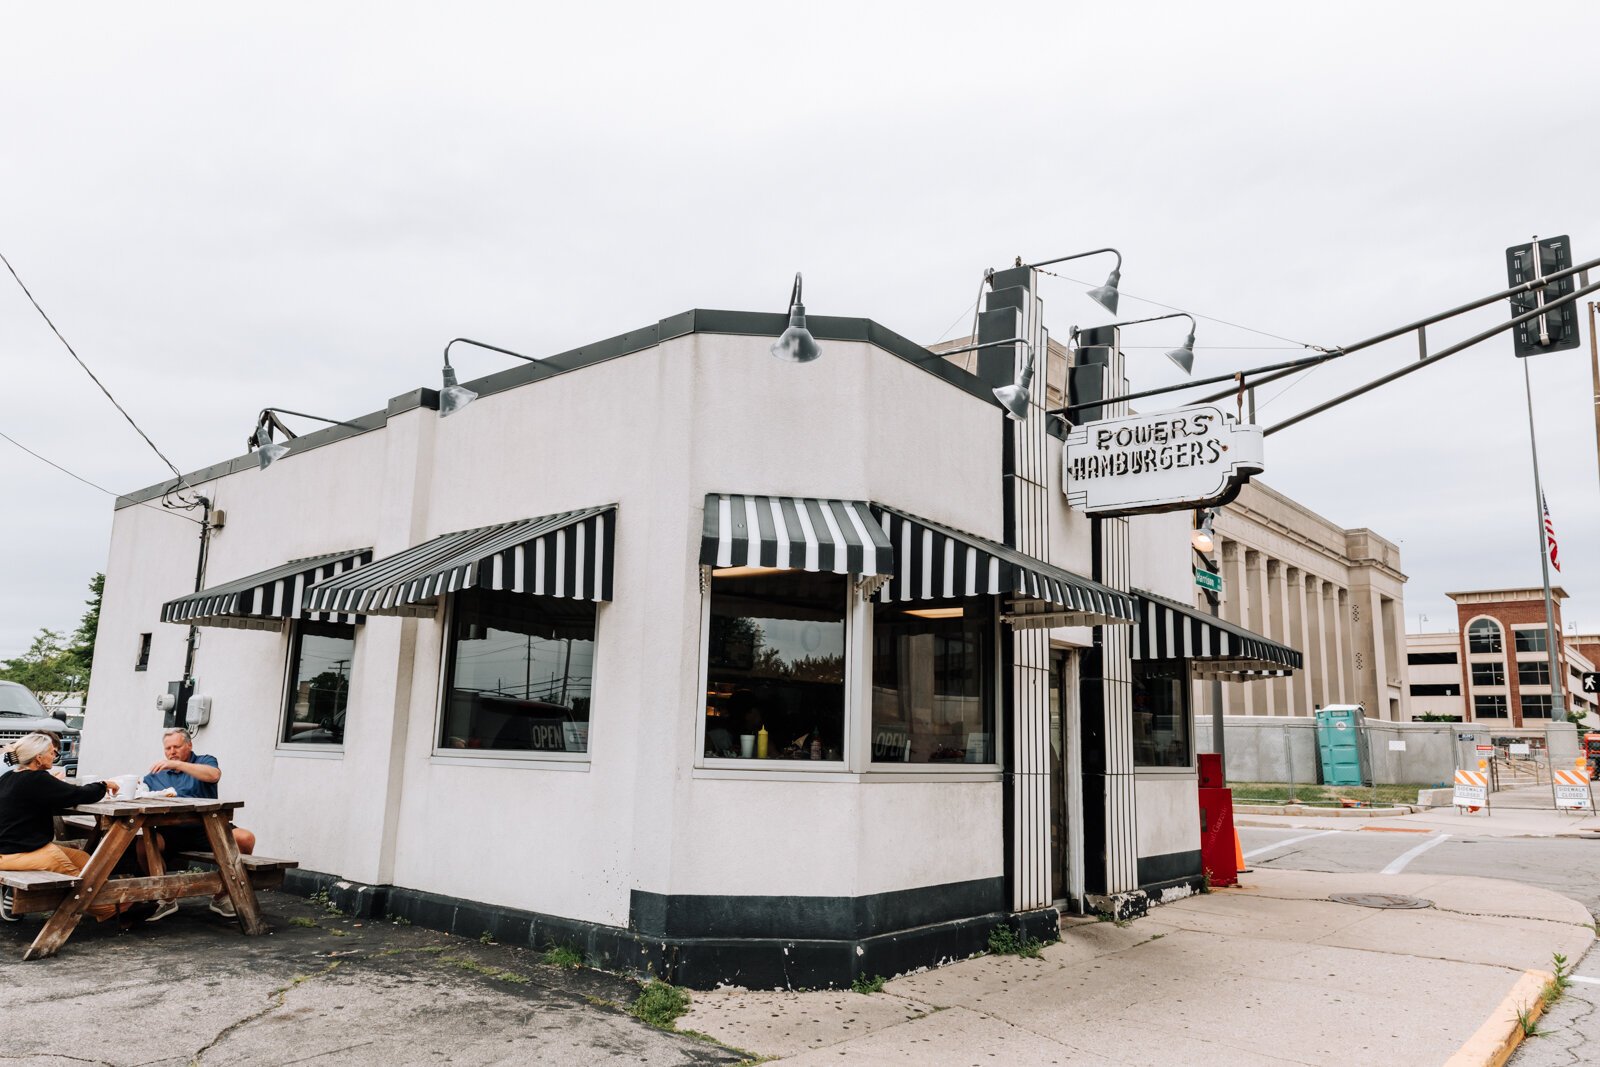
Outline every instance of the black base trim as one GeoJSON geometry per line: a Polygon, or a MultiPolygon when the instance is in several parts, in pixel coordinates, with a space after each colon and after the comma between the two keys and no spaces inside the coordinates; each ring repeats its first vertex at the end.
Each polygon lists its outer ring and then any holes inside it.
{"type": "MultiPolygon", "coordinates": [[[[999,909],[862,937],[797,939],[774,936],[692,936],[655,934],[390,886],[370,886],[311,870],[286,871],[284,891],[306,896],[325,893],[331,904],[358,918],[397,920],[477,940],[485,931],[501,943],[544,949],[558,945],[576,948],[593,967],[655,977],[696,990],[725,984],[757,989],[792,988],[843,988],[859,977],[892,976],[969,957],[985,950],[995,927],[1007,926],[1044,941],[1058,937],[1059,916],[1054,908],[1018,913],[999,909]]],[[[847,909],[852,918],[882,905],[881,895],[860,898],[847,909]]],[[[977,894],[984,880],[936,889],[977,894]]],[[[684,922],[706,920],[692,909],[679,913],[684,922]]],[[[635,894],[662,901],[697,899],[635,894]]],[[[909,898],[917,906],[932,906],[922,902],[921,889],[909,898]]]]}
{"type": "Polygon", "coordinates": [[[1147,887],[1150,883],[1165,882],[1192,876],[1198,877],[1202,870],[1202,858],[1199,849],[1151,856],[1140,856],[1137,861],[1137,880],[1141,887],[1147,887]]]}

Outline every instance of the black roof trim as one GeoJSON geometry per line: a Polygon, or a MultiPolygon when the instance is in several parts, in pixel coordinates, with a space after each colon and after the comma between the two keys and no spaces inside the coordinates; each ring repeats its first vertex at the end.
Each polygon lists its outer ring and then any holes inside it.
{"type": "MultiPolygon", "coordinates": [[[[695,333],[776,337],[787,327],[787,313],[693,309],[662,319],[658,323],[531,362],[519,364],[463,384],[481,395],[490,395],[650,348],[670,339],[695,333]]],[[[807,315],[807,326],[818,340],[858,341],[869,343],[920,368],[998,409],[1000,405],[988,387],[975,375],[868,318],[807,315]]],[[[419,408],[438,410],[438,390],[419,388],[391,399],[384,409],[349,420],[355,427],[332,426],[299,436],[289,443],[294,454],[384,427],[389,417],[419,408]]],[[[256,456],[248,453],[186,474],[183,481],[195,486],[257,465],[256,456]]],[[[161,498],[178,486],[175,478],[117,497],[114,510],[161,498]]]]}

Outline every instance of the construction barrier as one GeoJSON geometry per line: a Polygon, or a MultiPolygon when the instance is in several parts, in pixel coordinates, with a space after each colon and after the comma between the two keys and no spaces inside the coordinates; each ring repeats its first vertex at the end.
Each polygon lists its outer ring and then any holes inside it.
{"type": "Polygon", "coordinates": [[[1457,807],[1466,807],[1472,810],[1487,806],[1489,778],[1486,769],[1478,771],[1458,769],[1454,772],[1454,791],[1453,804],[1457,807]]]}
{"type": "Polygon", "coordinates": [[[1594,810],[1588,764],[1586,758],[1575,759],[1573,769],[1552,769],[1552,785],[1556,809],[1561,810],[1594,810]]]}

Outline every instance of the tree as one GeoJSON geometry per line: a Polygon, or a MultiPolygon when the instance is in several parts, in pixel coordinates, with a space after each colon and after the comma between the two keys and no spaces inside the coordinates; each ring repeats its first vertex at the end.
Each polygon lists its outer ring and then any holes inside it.
{"type": "Polygon", "coordinates": [[[19,683],[35,693],[80,690],[87,682],[87,670],[66,646],[62,633],[42,628],[26,652],[17,657],[0,662],[0,678],[19,683]]]}
{"type": "Polygon", "coordinates": [[[105,584],[104,572],[95,575],[88,584],[92,594],[91,599],[85,602],[87,609],[72,637],[70,653],[81,669],[83,677],[82,688],[87,688],[94,657],[96,639],[105,584]]]}

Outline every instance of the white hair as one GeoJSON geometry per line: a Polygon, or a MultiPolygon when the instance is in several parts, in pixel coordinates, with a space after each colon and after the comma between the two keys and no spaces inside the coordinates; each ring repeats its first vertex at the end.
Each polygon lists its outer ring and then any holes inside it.
{"type": "Polygon", "coordinates": [[[56,743],[53,737],[46,733],[37,732],[27,734],[4,748],[8,761],[13,763],[20,769],[32,763],[40,756],[54,748],[56,743]]]}
{"type": "Polygon", "coordinates": [[[186,728],[182,727],[173,727],[165,730],[162,735],[163,743],[169,736],[180,735],[186,741],[192,741],[192,736],[186,728]]]}

